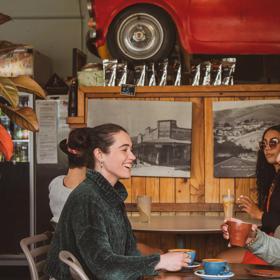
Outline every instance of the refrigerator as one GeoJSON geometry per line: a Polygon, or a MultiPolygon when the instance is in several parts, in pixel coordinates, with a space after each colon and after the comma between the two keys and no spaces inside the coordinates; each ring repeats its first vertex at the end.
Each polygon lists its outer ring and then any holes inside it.
{"type": "MultiPolygon", "coordinates": [[[[34,234],[34,219],[35,215],[34,192],[34,134],[31,132],[20,127],[15,124],[4,114],[0,112],[0,122],[7,129],[11,136],[14,146],[14,152],[11,161],[5,161],[3,155],[0,156],[0,213],[1,227],[0,250],[0,263],[8,264],[11,262],[17,262],[22,260],[21,251],[19,241],[26,236],[34,234]]],[[[34,95],[21,92],[19,98],[19,106],[28,106],[34,108],[34,95]]]]}
{"type": "Polygon", "coordinates": [[[6,115],[0,114],[0,123],[5,126],[12,137],[14,145],[14,152],[12,160],[7,162],[2,155],[0,158],[0,211],[1,227],[0,250],[0,270],[2,265],[27,265],[26,259],[22,252],[19,243],[22,238],[32,235],[41,233],[47,230],[53,230],[50,221],[52,216],[49,207],[49,196],[48,185],[53,178],[59,175],[66,174],[67,170],[67,156],[57,147],[60,141],[68,136],[70,129],[66,122],[68,103],[68,96],[52,96],[46,100],[36,100],[32,94],[20,92],[20,106],[28,106],[33,108],[36,112],[39,124],[39,132],[33,133],[25,130],[12,123],[6,115]]]}

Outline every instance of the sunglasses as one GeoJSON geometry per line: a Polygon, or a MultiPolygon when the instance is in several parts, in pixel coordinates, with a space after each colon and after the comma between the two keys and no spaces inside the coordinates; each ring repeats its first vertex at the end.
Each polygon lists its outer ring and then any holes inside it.
{"type": "Polygon", "coordinates": [[[267,144],[267,142],[263,140],[264,141],[259,142],[259,146],[260,150],[263,150],[267,148],[265,147],[269,146],[270,150],[271,149],[277,148],[276,147],[280,142],[278,138],[271,138],[267,144]]]}

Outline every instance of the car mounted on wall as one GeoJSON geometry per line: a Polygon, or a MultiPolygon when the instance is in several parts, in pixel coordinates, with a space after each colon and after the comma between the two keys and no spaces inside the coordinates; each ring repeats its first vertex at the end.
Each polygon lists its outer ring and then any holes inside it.
{"type": "Polygon", "coordinates": [[[107,48],[112,57],[133,61],[142,60],[158,60],[168,56],[174,47],[177,38],[184,51],[191,54],[280,54],[280,0],[141,0],[92,0],[87,2],[90,15],[88,39],[87,45],[92,52],[104,58],[105,54],[104,50],[107,48]]]}

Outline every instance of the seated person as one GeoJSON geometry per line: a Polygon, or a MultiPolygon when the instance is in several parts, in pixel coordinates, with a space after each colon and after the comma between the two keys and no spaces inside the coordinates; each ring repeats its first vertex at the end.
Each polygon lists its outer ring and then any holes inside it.
{"type": "MultiPolygon", "coordinates": [[[[262,225],[261,230],[268,234],[272,235],[279,224],[280,226],[280,145],[280,124],[269,128],[264,131],[261,143],[260,141],[256,169],[257,184],[258,198],[258,206],[252,200],[252,199],[246,196],[242,196],[238,199],[239,207],[250,215],[252,218],[260,220],[262,225]]],[[[217,258],[221,258],[225,259],[229,262],[234,263],[259,264],[265,264],[267,263],[258,258],[248,250],[241,248],[231,248],[217,255],[217,258]]]]}
{"type": "Polygon", "coordinates": [[[135,157],[132,151],[132,141],[125,129],[115,124],[104,124],[91,129],[90,135],[91,143],[91,150],[90,154],[94,162],[93,169],[87,172],[87,177],[69,196],[62,211],[49,251],[46,270],[50,278],[58,280],[70,279],[69,268],[59,261],[59,252],[66,249],[76,256],[90,279],[105,279],[109,280],[124,279],[135,280],[145,275],[156,274],[158,270],[176,271],[188,266],[190,259],[185,253],[177,252],[162,254],[153,254],[146,256],[141,255],[136,246],[136,241],[123,203],[127,197],[127,191],[119,179],[124,178],[130,178],[133,164],[135,157]]]}
{"type": "Polygon", "coordinates": [[[49,185],[49,204],[53,217],[50,222],[57,223],[64,205],[70,193],[86,178],[87,166],[92,165],[90,156],[88,151],[89,147],[88,132],[90,128],[78,128],[71,131],[67,140],[65,139],[60,142],[59,146],[62,151],[67,154],[68,160],[68,164],[69,168],[67,174],[58,176],[51,181],[49,185]]]}
{"type": "MultiPolygon", "coordinates": [[[[280,266],[280,226],[278,226],[275,232],[274,237],[268,235],[262,231],[258,229],[256,225],[252,225],[252,230],[250,236],[246,241],[246,248],[255,255],[264,260],[270,265],[280,266]]],[[[228,227],[226,223],[222,227],[224,239],[229,239],[228,227]]]]}
{"type": "MultiPolygon", "coordinates": [[[[49,203],[50,207],[53,217],[51,220],[53,226],[55,227],[58,222],[60,216],[65,203],[67,199],[70,194],[80,183],[86,179],[87,168],[93,169],[93,163],[91,155],[89,134],[90,128],[78,128],[71,131],[67,140],[65,139],[60,142],[59,146],[62,151],[67,155],[69,168],[67,174],[58,176],[52,180],[49,186],[49,203]]],[[[163,253],[163,251],[158,248],[151,247],[146,245],[142,243],[137,243],[137,248],[143,255],[147,255],[153,253],[163,253]]]]}

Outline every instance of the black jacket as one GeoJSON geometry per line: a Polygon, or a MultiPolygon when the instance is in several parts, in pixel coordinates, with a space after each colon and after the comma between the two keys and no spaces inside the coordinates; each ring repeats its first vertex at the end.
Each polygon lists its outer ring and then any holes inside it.
{"type": "MultiPolygon", "coordinates": [[[[265,206],[264,212],[262,218],[262,230],[267,233],[273,233],[277,227],[278,226],[280,225],[280,185],[276,186],[271,196],[269,209],[268,213],[265,206]]],[[[266,201],[265,205],[268,202],[266,201]]]]}

